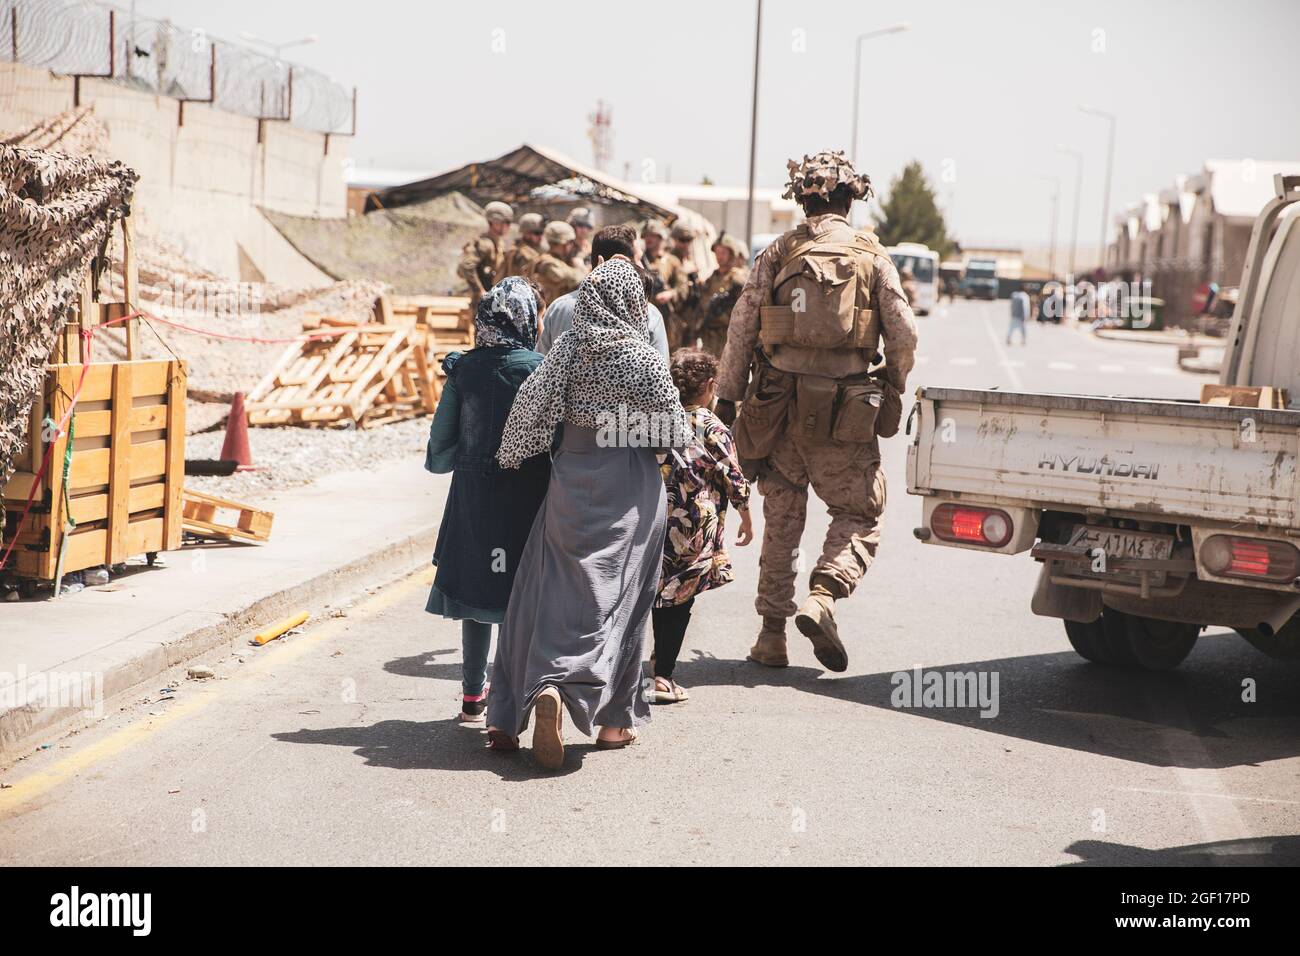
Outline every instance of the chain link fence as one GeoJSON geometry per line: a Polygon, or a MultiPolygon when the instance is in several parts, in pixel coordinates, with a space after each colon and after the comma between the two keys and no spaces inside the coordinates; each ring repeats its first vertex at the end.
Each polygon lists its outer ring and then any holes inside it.
{"type": "Polygon", "coordinates": [[[354,94],[323,74],[252,49],[209,37],[202,29],[188,29],[166,20],[148,19],[93,0],[0,0],[0,60],[18,62],[60,74],[98,77],[153,94],[211,103],[217,108],[249,117],[281,120],[318,132],[349,132],[353,124],[354,94]]]}

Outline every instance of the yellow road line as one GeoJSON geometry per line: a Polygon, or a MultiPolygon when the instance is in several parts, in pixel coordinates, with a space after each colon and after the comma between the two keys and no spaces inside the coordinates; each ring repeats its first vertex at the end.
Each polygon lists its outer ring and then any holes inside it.
{"type": "MultiPolygon", "coordinates": [[[[58,760],[50,767],[22,778],[0,792],[0,819],[11,816],[17,808],[44,794],[104,760],[116,756],[174,722],[193,715],[220,697],[224,688],[219,684],[200,696],[169,707],[163,715],[139,720],[58,760]]],[[[305,654],[352,623],[377,615],[406,598],[411,590],[418,586],[429,587],[435,570],[431,567],[398,581],[355,606],[346,618],[330,618],[300,636],[282,644],[283,638],[268,646],[251,664],[241,668],[239,674],[255,673],[280,666],[305,654]]]]}

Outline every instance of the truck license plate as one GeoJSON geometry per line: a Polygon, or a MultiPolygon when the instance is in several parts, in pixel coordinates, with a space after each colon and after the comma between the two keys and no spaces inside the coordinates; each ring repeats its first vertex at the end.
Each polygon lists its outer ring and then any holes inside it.
{"type": "MultiPolygon", "coordinates": [[[[1162,560],[1169,559],[1173,551],[1174,536],[1125,530],[1101,526],[1081,525],[1073,531],[1070,541],[1070,545],[1086,548],[1090,553],[1100,548],[1108,558],[1147,559],[1162,560]]],[[[1108,571],[1106,576],[1137,581],[1141,576],[1135,571],[1108,571]]],[[[1162,586],[1165,582],[1167,572],[1162,571],[1152,574],[1150,583],[1154,586],[1162,586]]]]}

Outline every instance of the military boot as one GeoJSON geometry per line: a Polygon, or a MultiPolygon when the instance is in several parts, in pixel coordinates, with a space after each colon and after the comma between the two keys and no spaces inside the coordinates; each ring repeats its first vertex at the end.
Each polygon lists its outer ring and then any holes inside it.
{"type": "Polygon", "coordinates": [[[797,629],[811,640],[817,660],[831,672],[844,672],[848,665],[847,653],[839,637],[834,615],[834,603],[837,597],[838,587],[834,581],[823,576],[813,578],[811,593],[794,617],[797,629]]]}
{"type": "Polygon", "coordinates": [[[769,667],[778,668],[788,666],[787,647],[785,632],[785,618],[764,616],[763,625],[756,642],[747,656],[747,660],[769,667]]]}

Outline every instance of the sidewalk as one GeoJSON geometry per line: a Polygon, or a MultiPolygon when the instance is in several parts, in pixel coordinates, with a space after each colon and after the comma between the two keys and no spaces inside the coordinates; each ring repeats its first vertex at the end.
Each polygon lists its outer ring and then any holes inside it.
{"type": "Polygon", "coordinates": [[[312,484],[280,493],[264,505],[276,515],[271,540],[264,545],[208,545],[167,553],[165,567],[136,566],[104,588],[93,588],[55,600],[0,604],[0,766],[5,766],[63,733],[97,720],[100,714],[87,711],[90,690],[95,704],[107,713],[115,697],[141,684],[147,694],[167,685],[155,680],[173,667],[219,649],[242,647],[258,627],[306,609],[316,615],[329,604],[340,604],[367,586],[382,583],[430,561],[450,476],[430,476],[418,460],[390,462],[366,472],[335,472],[312,484]]]}

